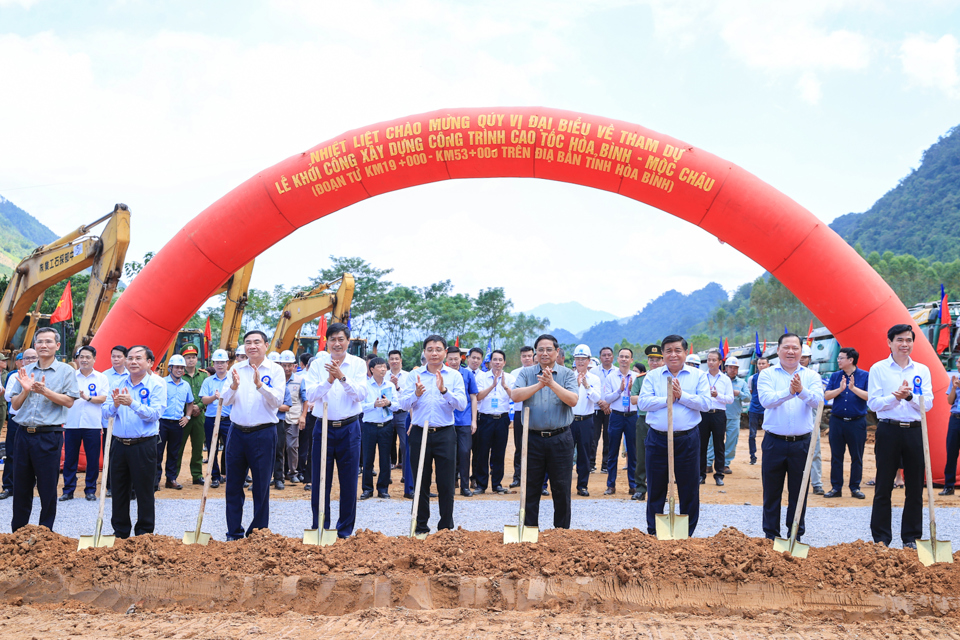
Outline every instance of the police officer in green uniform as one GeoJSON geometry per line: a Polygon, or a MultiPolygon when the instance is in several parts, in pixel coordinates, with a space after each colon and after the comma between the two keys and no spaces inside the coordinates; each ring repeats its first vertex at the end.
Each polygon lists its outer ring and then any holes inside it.
{"type": "MultiPolygon", "coordinates": [[[[182,378],[190,385],[195,401],[189,408],[186,414],[191,418],[183,429],[182,438],[178,458],[180,462],[176,468],[181,469],[183,454],[189,440],[191,449],[190,474],[194,485],[203,485],[203,454],[202,450],[205,438],[204,422],[205,420],[203,408],[200,404],[200,392],[204,379],[208,378],[208,372],[197,367],[198,351],[194,345],[187,345],[180,351],[186,362],[186,368],[182,378]]],[[[215,456],[217,451],[212,451],[215,456]]]]}

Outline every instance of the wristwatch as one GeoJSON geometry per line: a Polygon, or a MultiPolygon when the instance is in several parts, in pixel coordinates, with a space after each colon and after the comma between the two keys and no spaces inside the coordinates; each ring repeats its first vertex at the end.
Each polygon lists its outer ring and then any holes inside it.
{"type": "Polygon", "coordinates": [[[907,401],[909,402],[913,400],[913,394],[911,391],[906,398],[907,401]]]}
{"type": "Polygon", "coordinates": [[[339,381],[342,383],[346,381],[346,376],[344,375],[339,378],[339,381]]]}

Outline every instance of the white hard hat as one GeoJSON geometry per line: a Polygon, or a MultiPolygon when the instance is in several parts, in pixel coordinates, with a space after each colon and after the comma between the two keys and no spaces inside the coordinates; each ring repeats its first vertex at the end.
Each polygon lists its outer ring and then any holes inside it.
{"type": "Polygon", "coordinates": [[[725,366],[734,366],[739,367],[740,364],[738,358],[734,357],[735,356],[731,356],[727,358],[725,362],[725,366]]]}
{"type": "Polygon", "coordinates": [[[802,348],[801,357],[808,356],[812,357],[812,352],[808,344],[803,344],[802,348]]]}
{"type": "Polygon", "coordinates": [[[245,352],[245,345],[241,344],[240,343],[235,350],[235,356],[240,355],[246,355],[245,352]]]}
{"type": "Polygon", "coordinates": [[[699,367],[701,364],[701,360],[699,356],[695,353],[691,353],[686,357],[685,363],[694,366],[699,367]]]}
{"type": "Polygon", "coordinates": [[[296,358],[292,351],[286,350],[280,354],[279,359],[279,363],[296,363],[296,358]]]}
{"type": "Polygon", "coordinates": [[[580,357],[584,357],[591,358],[592,354],[590,349],[588,345],[584,344],[580,344],[574,349],[573,354],[573,358],[580,357]]]}
{"type": "Polygon", "coordinates": [[[222,349],[218,349],[214,351],[212,356],[211,361],[216,362],[229,362],[229,357],[227,351],[222,349]]]}
{"type": "Polygon", "coordinates": [[[186,366],[185,360],[183,356],[179,354],[175,354],[171,356],[169,361],[168,366],[186,366]]]}
{"type": "Polygon", "coordinates": [[[270,361],[277,362],[279,361],[280,357],[279,353],[272,351],[267,356],[267,357],[270,361]]]}

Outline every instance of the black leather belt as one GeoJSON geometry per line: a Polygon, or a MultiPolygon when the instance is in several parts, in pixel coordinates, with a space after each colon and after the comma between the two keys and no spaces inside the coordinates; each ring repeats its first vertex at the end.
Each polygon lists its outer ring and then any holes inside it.
{"type": "Polygon", "coordinates": [[[151,440],[156,440],[157,436],[152,434],[151,436],[147,436],[135,438],[123,438],[114,436],[114,440],[126,446],[130,446],[151,440]]]}
{"type": "Polygon", "coordinates": [[[260,425],[248,426],[240,425],[232,422],[232,428],[236,428],[242,433],[251,433],[255,432],[272,427],[275,428],[278,423],[265,423],[260,425]]]}
{"type": "Polygon", "coordinates": [[[361,415],[358,414],[344,419],[338,420],[328,420],[328,426],[332,428],[339,428],[350,424],[360,419],[361,415]]]}
{"type": "Polygon", "coordinates": [[[60,432],[64,430],[63,425],[49,425],[29,426],[19,425],[29,434],[49,432],[60,432]]]}
{"type": "Polygon", "coordinates": [[[595,416],[595,414],[591,414],[587,415],[574,415],[573,421],[580,421],[592,418],[596,417],[595,416]]]}
{"type": "Polygon", "coordinates": [[[376,428],[381,428],[388,425],[392,425],[394,423],[391,421],[387,422],[375,423],[370,422],[366,422],[363,424],[369,424],[367,425],[378,427],[376,428]]]}
{"type": "Polygon", "coordinates": [[[498,419],[508,414],[502,413],[494,414],[486,413],[482,413],[480,414],[484,416],[493,419],[498,419]]]}
{"type": "Polygon", "coordinates": [[[717,413],[726,410],[716,409],[712,409],[707,411],[701,412],[704,413],[717,413]]]}
{"type": "Polygon", "coordinates": [[[810,438],[810,433],[806,434],[797,436],[787,436],[765,431],[765,433],[777,439],[783,440],[789,442],[796,442],[804,440],[810,438]]]}
{"type": "Polygon", "coordinates": [[[537,434],[541,437],[546,438],[552,437],[560,434],[568,430],[569,426],[565,426],[560,428],[551,430],[531,430],[532,432],[537,434]]]}
{"type": "Polygon", "coordinates": [[[613,410],[616,412],[624,416],[625,417],[630,417],[636,415],[637,411],[633,411],[627,412],[613,410]]]}
{"type": "Polygon", "coordinates": [[[842,421],[849,422],[860,420],[865,418],[867,416],[847,417],[843,417],[834,415],[833,417],[835,417],[842,421]]]}
{"type": "Polygon", "coordinates": [[[161,418],[159,422],[174,423],[179,426],[179,419],[171,419],[161,418]]]}
{"type": "Polygon", "coordinates": [[[896,426],[907,429],[912,428],[918,428],[922,425],[920,421],[905,422],[895,421],[886,419],[882,419],[877,422],[891,425],[896,426]]]}
{"type": "MultiPolygon", "coordinates": [[[[444,426],[432,427],[428,428],[427,432],[432,433],[436,432],[450,427],[454,425],[442,425],[444,426]]],[[[412,426],[420,429],[424,428],[420,425],[412,425],[412,426]]]]}

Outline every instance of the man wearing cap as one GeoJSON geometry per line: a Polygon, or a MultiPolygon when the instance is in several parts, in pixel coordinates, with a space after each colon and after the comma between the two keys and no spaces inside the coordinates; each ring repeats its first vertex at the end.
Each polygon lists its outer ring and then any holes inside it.
{"type": "Polygon", "coordinates": [[[554,335],[544,334],[537,338],[534,345],[538,361],[536,365],[522,369],[517,376],[515,388],[511,394],[515,401],[523,401],[529,410],[528,469],[524,526],[539,526],[540,493],[547,475],[553,492],[554,528],[569,528],[571,516],[571,491],[574,445],[573,436],[569,427],[573,421],[573,408],[578,404],[577,377],[574,372],[556,363],[558,343],[554,335]]]}
{"type": "Polygon", "coordinates": [[[701,450],[700,462],[701,468],[700,483],[704,485],[706,476],[710,469],[707,463],[707,451],[711,436],[716,449],[720,454],[713,472],[715,481],[718,486],[724,486],[725,447],[724,443],[726,428],[726,405],[734,400],[732,385],[730,379],[720,370],[721,360],[719,350],[709,350],[707,357],[707,363],[708,369],[705,375],[708,384],[710,399],[709,407],[703,414],[699,427],[701,450]]]}
{"type": "Polygon", "coordinates": [[[155,471],[157,467],[157,439],[159,431],[159,421],[165,410],[167,385],[164,379],[150,373],[154,363],[154,354],[147,346],[136,345],[129,348],[127,354],[127,368],[129,375],[115,388],[102,406],[103,416],[115,419],[109,464],[112,494],[112,511],[111,522],[116,536],[123,540],[131,535],[153,534],[155,525],[155,471]],[[137,523],[131,526],[130,503],[132,492],[136,492],[137,506],[137,523]]]}
{"type": "MultiPolygon", "coordinates": [[[[6,441],[6,455],[2,483],[2,491],[0,491],[0,500],[10,497],[13,493],[16,444],[18,434],[20,429],[15,417],[17,412],[11,405],[8,410],[6,441]]],[[[21,370],[27,365],[37,362],[38,356],[35,349],[29,348],[16,356],[15,362],[16,370],[9,374],[4,389],[4,401],[11,404],[13,397],[13,388],[21,370]]]]}
{"type": "MultiPolygon", "coordinates": [[[[178,475],[181,467],[183,454],[189,440],[191,451],[189,467],[193,485],[202,485],[204,481],[203,458],[203,448],[205,440],[205,419],[203,409],[200,403],[194,402],[187,412],[188,421],[183,430],[177,460],[177,467],[178,475]]],[[[197,367],[198,357],[198,349],[193,345],[186,345],[181,352],[185,362],[185,369],[183,378],[189,385],[194,398],[198,399],[203,396],[201,388],[205,379],[209,377],[206,371],[197,367]]],[[[210,450],[210,454],[216,456],[218,451],[216,447],[210,450]]],[[[219,465],[216,470],[218,480],[215,486],[219,486],[219,465]]]]}
{"type": "MultiPolygon", "coordinates": [[[[820,438],[816,438],[815,454],[812,462],[810,475],[812,488],[812,492],[816,495],[824,495],[824,491],[822,485],[822,464],[820,438]]],[[[800,363],[802,367],[811,368],[812,352],[810,346],[804,342],[802,349],[800,363]]],[[[811,410],[815,416],[816,409],[811,410]]],[[[823,382],[821,378],[821,386],[823,386],[823,382]]],[[[820,428],[819,424],[816,428],[820,428]]]]}
{"type": "MultiPolygon", "coordinates": [[[[476,451],[479,446],[478,425],[477,419],[478,403],[477,399],[478,389],[475,370],[461,365],[460,348],[451,345],[447,350],[445,361],[447,367],[459,371],[463,379],[464,387],[468,402],[466,408],[454,411],[454,425],[457,436],[456,443],[457,474],[459,478],[461,487],[461,495],[469,498],[473,493],[470,488],[471,474],[470,463],[471,451],[476,451]]],[[[472,359],[477,362],[476,372],[480,374],[479,366],[482,361],[482,351],[475,348],[470,353],[469,363],[472,359]],[[476,352],[480,352],[480,359],[476,358],[476,352]]],[[[472,478],[477,481],[476,477],[472,478]]]]}
{"type": "Polygon", "coordinates": [[[374,357],[367,364],[371,375],[366,382],[366,396],[362,405],[363,415],[361,428],[363,464],[361,501],[373,497],[373,473],[375,456],[379,456],[379,472],[377,482],[377,493],[379,498],[389,499],[390,469],[390,448],[393,431],[393,414],[391,407],[398,403],[399,396],[394,386],[386,379],[387,367],[386,361],[379,357],[374,357]]]}
{"type": "MultiPolygon", "coordinates": [[[[778,363],[760,373],[757,384],[760,401],[765,409],[764,437],[761,445],[762,451],[761,468],[763,491],[763,528],[765,536],[771,540],[780,536],[780,518],[784,481],[786,477],[788,491],[788,503],[786,515],[786,528],[792,527],[800,494],[807,489],[801,485],[802,477],[814,427],[814,412],[823,398],[823,387],[818,374],[800,364],[801,338],[794,333],[785,333],[778,341],[778,363]]],[[[805,504],[799,519],[798,541],[805,531],[805,504]]]]}
{"type": "Polygon", "coordinates": [[[182,355],[174,354],[168,363],[168,375],[164,379],[166,383],[167,402],[159,421],[159,436],[157,446],[157,464],[155,480],[155,490],[159,491],[163,472],[163,456],[166,449],[166,477],[165,488],[181,490],[182,486],[177,480],[179,469],[177,464],[183,428],[190,419],[186,414],[194,406],[195,398],[188,382],[182,379],[186,366],[185,360],[182,355]]]}
{"type": "Polygon", "coordinates": [[[668,487],[668,426],[667,393],[673,393],[674,466],[679,508],[679,512],[688,516],[689,536],[693,536],[699,519],[700,431],[701,412],[709,408],[711,396],[704,373],[686,363],[687,341],[681,336],[673,334],[662,339],[661,348],[666,365],[646,373],[638,399],[638,408],[647,412],[646,419],[649,429],[645,446],[647,479],[649,493],[646,510],[648,534],[656,534],[656,515],[663,513],[668,487]]]}
{"type": "Polygon", "coordinates": [[[578,401],[573,410],[573,420],[571,428],[576,450],[577,482],[577,496],[589,497],[588,485],[590,470],[590,448],[592,443],[597,410],[596,405],[601,396],[601,383],[599,378],[588,370],[592,354],[588,345],[580,344],[575,348],[573,353],[577,385],[578,401]]]}
{"type": "Polygon", "coordinates": [[[631,370],[633,359],[633,351],[628,348],[621,348],[617,356],[618,370],[607,376],[603,384],[602,398],[607,404],[611,411],[608,428],[609,440],[608,454],[606,464],[608,476],[606,489],[603,495],[613,495],[615,491],[621,442],[626,438],[625,444],[627,451],[627,476],[629,491],[631,495],[636,491],[635,478],[636,461],[635,432],[637,406],[631,395],[634,374],[631,370]]]}
{"type": "Polygon", "coordinates": [[[285,376],[286,392],[289,396],[290,400],[289,408],[285,413],[283,422],[284,426],[285,445],[284,449],[287,474],[286,478],[292,484],[304,481],[297,473],[299,451],[300,419],[303,412],[303,402],[305,397],[301,392],[302,376],[296,372],[297,364],[296,358],[292,351],[286,350],[280,354],[279,362],[284,371],[285,376]]]}
{"type": "Polygon", "coordinates": [[[608,376],[617,370],[613,365],[614,353],[611,347],[602,347],[599,354],[601,366],[592,371],[601,381],[601,398],[597,403],[598,410],[594,426],[594,436],[591,451],[591,472],[596,472],[596,460],[598,447],[600,448],[601,468],[601,473],[607,473],[607,459],[609,451],[609,435],[608,431],[611,409],[609,405],[603,398],[603,386],[608,376]]]}
{"type": "Polygon", "coordinates": [[[501,485],[504,473],[506,447],[509,437],[509,405],[511,401],[510,394],[515,382],[515,377],[504,371],[505,353],[500,350],[491,351],[490,369],[477,375],[479,410],[477,438],[477,445],[474,454],[473,472],[477,482],[477,493],[484,493],[488,487],[498,494],[504,494],[508,491],[501,485]]]}
{"type": "Polygon", "coordinates": [[[837,359],[839,370],[831,375],[824,398],[833,401],[829,425],[829,443],[831,451],[831,491],[825,494],[825,499],[842,496],[843,474],[843,462],[846,448],[850,453],[850,491],[854,498],[865,499],[864,493],[860,490],[866,434],[866,422],[869,374],[858,368],[859,352],[851,347],[840,348],[837,359]]]}
{"type": "Polygon", "coordinates": [[[340,498],[337,526],[338,537],[345,538],[353,534],[356,518],[357,486],[360,464],[362,402],[366,399],[367,381],[367,366],[362,359],[347,353],[351,331],[345,323],[331,323],[326,330],[326,349],[310,367],[305,382],[306,401],[314,403],[313,413],[318,418],[314,431],[311,486],[312,529],[330,528],[330,495],[332,486],[334,462],[337,468],[340,498]],[[323,431],[322,424],[324,402],[328,412],[327,455],[325,474],[325,486],[318,486],[323,431]],[[318,522],[320,498],[325,501],[324,522],[318,522]]]}
{"type": "Polygon", "coordinates": [[[102,406],[109,392],[109,384],[106,375],[94,369],[96,350],[91,346],[81,346],[74,357],[78,367],[76,374],[80,396],[68,411],[67,421],[64,426],[64,450],[63,473],[64,482],[60,501],[71,500],[77,483],[77,474],[80,447],[83,446],[86,459],[84,496],[89,501],[95,500],[100,463],[102,406]]]}
{"type": "MultiPolygon", "coordinates": [[[[211,359],[215,372],[215,376],[208,376],[203,379],[199,390],[200,402],[204,407],[204,445],[211,451],[215,451],[219,448],[219,444],[227,441],[231,425],[230,415],[232,407],[228,405],[224,405],[221,410],[221,420],[217,443],[211,443],[216,419],[217,406],[228,384],[228,368],[229,358],[227,350],[217,349],[213,354],[211,359]]],[[[214,456],[211,472],[210,488],[218,488],[222,482],[222,478],[220,466],[216,456],[214,456]]]]}
{"type": "Polygon", "coordinates": [[[225,498],[226,508],[227,540],[240,540],[256,529],[269,528],[269,499],[270,479],[275,457],[277,432],[277,413],[282,403],[285,389],[282,368],[265,357],[268,341],[263,331],[253,330],[244,335],[245,352],[249,359],[233,366],[228,373],[228,382],[221,394],[224,406],[232,406],[230,435],[225,446],[227,474],[225,498]],[[243,506],[245,501],[244,482],[248,469],[252,478],[253,518],[245,531],[242,525],[243,506]]]}
{"type": "MultiPolygon", "coordinates": [[[[646,419],[646,412],[638,409],[636,425],[636,455],[637,461],[635,475],[636,489],[630,500],[642,501],[646,499],[647,491],[646,450],[646,439],[649,428],[646,419]]],[[[644,352],[647,358],[646,373],[635,378],[631,390],[631,397],[634,402],[639,402],[639,395],[644,380],[649,373],[663,366],[663,358],[660,345],[654,344],[646,347],[644,352]]]]}

